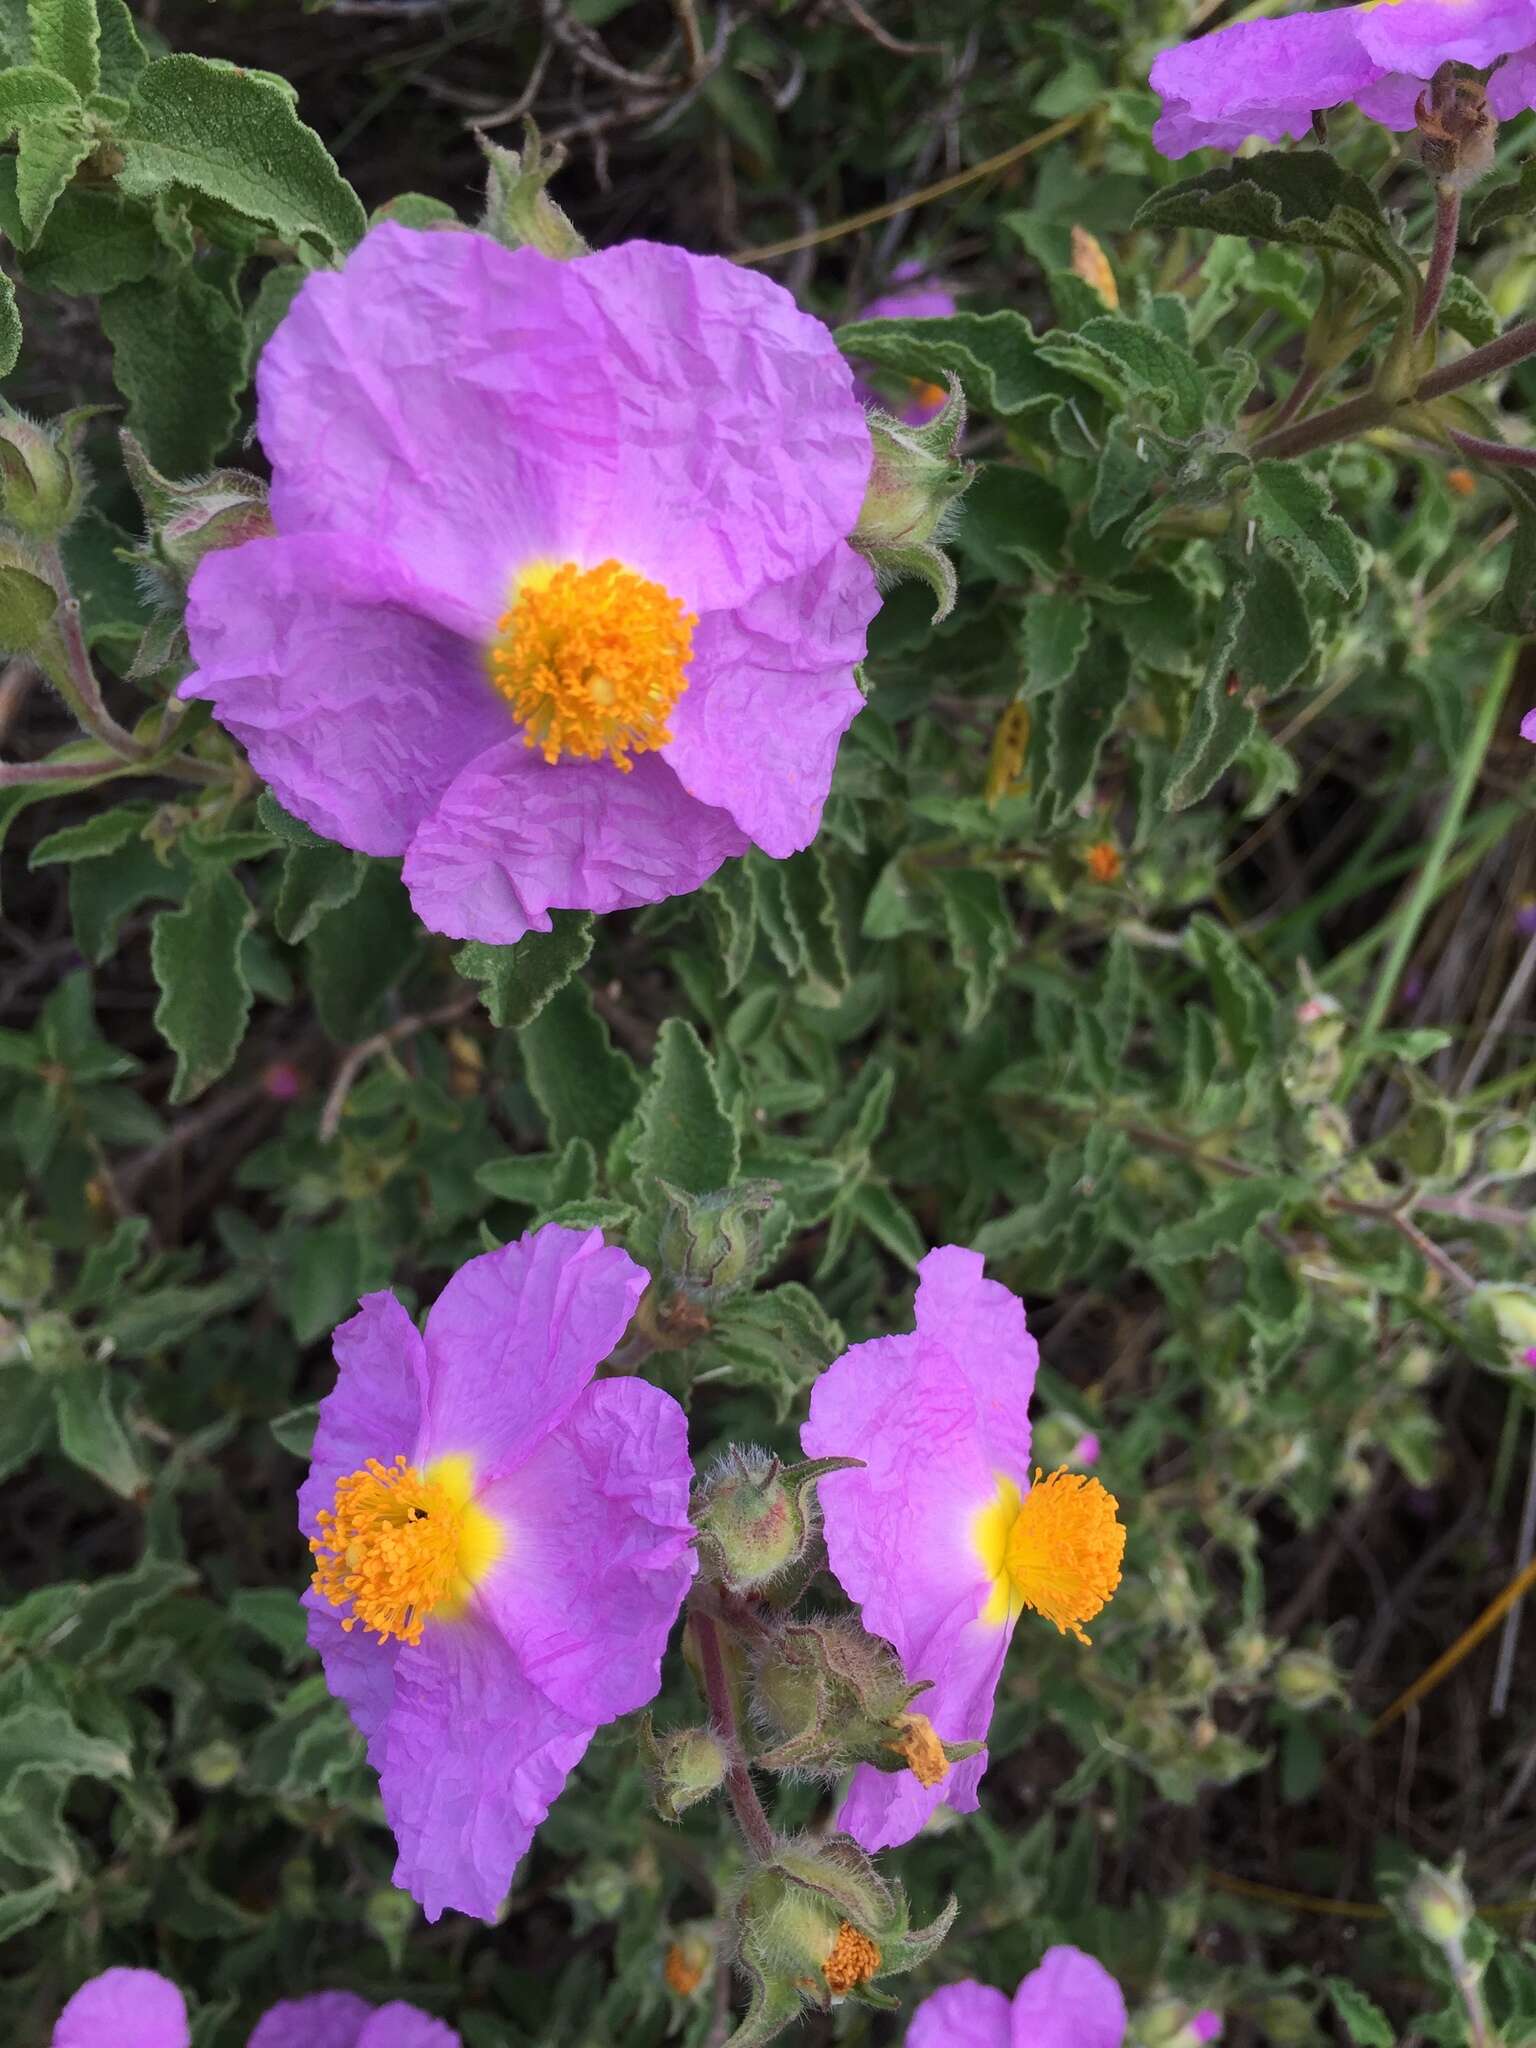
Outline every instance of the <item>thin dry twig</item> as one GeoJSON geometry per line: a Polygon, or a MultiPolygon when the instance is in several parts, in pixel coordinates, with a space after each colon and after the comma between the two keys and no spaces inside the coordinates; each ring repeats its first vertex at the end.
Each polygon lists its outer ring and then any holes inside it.
{"type": "Polygon", "coordinates": [[[433,1011],[402,1017],[390,1026],[353,1046],[343,1058],[323,1107],[319,1128],[321,1140],[327,1142],[334,1138],[345,1110],[347,1098],[360,1070],[369,1060],[427,1029],[457,1021],[470,1012],[478,1000],[477,993],[469,991],[433,1011]]]}

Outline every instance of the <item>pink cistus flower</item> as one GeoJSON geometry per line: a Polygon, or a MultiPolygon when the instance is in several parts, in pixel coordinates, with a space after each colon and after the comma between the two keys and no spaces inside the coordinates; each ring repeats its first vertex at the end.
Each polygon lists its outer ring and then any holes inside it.
{"type": "MultiPolygon", "coordinates": [[[[801,1442],[808,1457],[845,1456],[863,1460],[862,1469],[831,1473],[819,1486],[830,1567],[870,1631],[896,1646],[909,1684],[929,1684],[915,1703],[944,1743],[984,1741],[1005,1651],[1025,1605],[1087,1642],[1081,1624],[1101,1611],[1119,1581],[1125,1534],[1113,1499],[1098,1480],[1060,1470],[1031,1484],[1029,1403],[1039,1359],[1021,1301],[1002,1285],[984,1278],[979,1254],[953,1246],[931,1251],[920,1264],[913,1333],[856,1344],[823,1373],[814,1388],[801,1442]]],[[[940,1803],[965,1813],[976,1809],[985,1751],[929,1778],[859,1766],[837,1823],[870,1852],[910,1840],[940,1803]]]]}
{"type": "Polygon", "coordinates": [[[1049,1948],[1039,1966],[1021,1981],[1011,2001],[1003,1992],[970,1980],[940,1989],[917,2006],[906,2036],[905,2048],[1121,2048],[1127,2029],[1127,2008],[1118,1984],[1102,1964],[1079,1949],[1065,1945],[1049,1948]]]}
{"type": "Polygon", "coordinates": [[[1532,708],[1523,718],[1520,730],[1522,738],[1529,742],[1536,743],[1536,708],[1532,708]]]}
{"type": "Polygon", "coordinates": [[[1194,2013],[1187,2024],[1187,2032],[1196,2043],[1205,2044],[1218,2040],[1224,2031],[1222,2015],[1214,2009],[1202,2008],[1194,2013]]]}
{"type": "Polygon", "coordinates": [[[1496,119],[1506,119],[1536,103],[1536,0],[1366,0],[1366,4],[1231,24],[1160,54],[1151,68],[1150,83],[1164,103],[1152,137],[1161,154],[1177,159],[1202,146],[1233,151],[1252,135],[1274,142],[1306,135],[1316,114],[1348,102],[1394,130],[1414,127],[1416,104],[1439,66],[1449,60],[1480,68],[1496,65],[1488,84],[1488,104],[1496,119]]]}
{"type": "MultiPolygon", "coordinates": [[[[154,1971],[116,1967],[87,1982],[72,1997],[57,2020],[51,2048],[188,2048],[190,2037],[186,2004],[178,1987],[154,1971]]],[[[248,2048],[460,2048],[460,2037],[453,2029],[406,2003],[393,2002],[378,2009],[349,1992],[325,1992],[272,2007],[249,2037],[248,2048]]]]}
{"type": "MultiPolygon", "coordinates": [[[[957,312],[956,302],[951,294],[927,279],[921,262],[911,261],[901,264],[892,275],[893,290],[868,303],[853,316],[855,321],[947,318],[957,312]]],[[[946,397],[944,386],[909,379],[904,397],[889,395],[856,371],[854,389],[865,406],[894,411],[896,417],[909,426],[923,425],[943,408],[946,397]]]]}
{"type": "Polygon", "coordinates": [[[878,600],[872,569],[849,545],[872,464],[867,422],[830,332],[770,280],[722,260],[639,241],[564,262],[469,233],[421,232],[386,223],[369,234],[340,271],[310,277],[260,359],[257,428],[271,465],[274,535],[205,557],[192,582],[187,622],[195,668],[181,694],[209,700],[282,804],[327,837],[368,855],[400,856],[416,912],[435,931],[497,944],[548,929],[554,907],[612,911],[691,891],[751,843],[784,858],[817,834],[840,739],[863,702],[854,674],[878,600]]]}
{"type": "Polygon", "coordinates": [[[687,1510],[691,1475],[685,1415],[670,1395],[635,1377],[592,1378],[621,1336],[649,1276],[599,1234],[549,1226],[461,1267],[430,1309],[423,1336],[393,1293],[372,1293],[334,1336],[338,1383],[320,1406],[312,1467],[298,1498],[316,1569],[304,1602],[328,1683],[365,1737],[399,1853],[394,1876],[434,1921],[446,1907],[494,1918],[517,1863],[597,1728],[654,1697],[663,1649],[695,1568],[687,1510]]]}

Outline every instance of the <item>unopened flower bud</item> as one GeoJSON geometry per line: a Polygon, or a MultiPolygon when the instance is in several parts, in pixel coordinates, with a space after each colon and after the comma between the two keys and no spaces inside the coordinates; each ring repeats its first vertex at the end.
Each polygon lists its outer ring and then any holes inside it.
{"type": "Polygon", "coordinates": [[[566,153],[561,144],[544,145],[533,120],[525,120],[523,150],[510,149],[479,137],[487,163],[486,203],[481,229],[508,248],[532,247],[547,256],[566,261],[589,253],[589,246],[559,206],[548,196],[547,185],[564,164],[566,153]]]}
{"type": "Polygon", "coordinates": [[[1259,2004],[1253,2016],[1261,2038],[1276,2048],[1307,2048],[1317,2037],[1311,2008],[1302,1998],[1286,1993],[1267,1998],[1259,2004]]]}
{"type": "Polygon", "coordinates": [[[723,1745],[710,1730],[702,1727],[669,1731],[657,1736],[648,1714],[641,1723],[640,1740],[642,1758],[656,1811],[667,1821],[679,1820],[683,1812],[712,1795],[724,1781],[728,1761],[723,1745]]]}
{"type": "Polygon", "coordinates": [[[1493,166],[1498,125],[1488,105],[1485,90],[1478,80],[1449,62],[1442,64],[1415,105],[1420,158],[1436,181],[1464,192],[1493,166]]]}
{"type": "Polygon", "coordinates": [[[1221,2015],[1211,2008],[1193,2009],[1184,2001],[1169,1998],[1160,2000],[1142,2008],[1139,2018],[1138,2037],[1146,2048],[1197,2048],[1220,2037],[1223,2027],[1221,2015]]]}
{"type": "Polygon", "coordinates": [[[824,1842],[788,1841],[749,1880],[739,1906],[740,1956],[753,1990],[742,2038],[765,2042],[790,2023],[805,2001],[824,2009],[874,1979],[913,1969],[932,1955],[955,1918],[955,1900],[928,1928],[912,1930],[904,1893],[881,1877],[868,1857],[846,1836],[834,1836],[824,1842]]]}
{"type": "Polygon", "coordinates": [[[215,1739],[197,1750],[189,1760],[189,1772],[195,1783],[207,1790],[218,1790],[230,1785],[239,1774],[242,1762],[241,1754],[234,1744],[224,1739],[215,1739]]]}
{"type": "Polygon", "coordinates": [[[48,1311],[30,1318],[24,1326],[23,1340],[30,1362],[37,1371],[45,1373],[67,1372],[84,1363],[86,1356],[84,1340],[68,1316],[60,1311],[48,1311]]]}
{"type": "Polygon", "coordinates": [[[209,554],[273,533],[264,481],[237,469],[220,469],[191,480],[172,480],[157,472],[134,435],[125,428],[120,436],[125,466],[143,508],[148,540],[140,558],[167,600],[182,597],[201,561],[209,554]]]}
{"type": "Polygon", "coordinates": [[[19,1200],[0,1221],[0,1306],[23,1309],[46,1298],[52,1285],[53,1261],[48,1249],[25,1229],[19,1200]]]}
{"type": "Polygon", "coordinates": [[[1443,1949],[1461,1944],[1474,1916],[1475,1906],[1462,1881],[1459,1860],[1442,1872],[1422,1862],[1403,1899],[1403,1908],[1410,1922],[1421,1934],[1443,1949]]]}
{"type": "Polygon", "coordinates": [[[752,1670],[752,1700],[758,1722],[774,1740],[753,1759],[765,1770],[835,1776],[861,1761],[888,1772],[909,1769],[924,1787],[942,1783],[952,1764],[979,1752],[979,1743],[946,1743],[925,1716],[911,1707],[927,1685],[909,1683],[893,1645],[866,1632],[851,1616],[784,1622],[755,1645],[752,1670]]]}
{"type": "Polygon", "coordinates": [[[1241,1630],[1230,1639],[1227,1646],[1228,1659],[1234,1675],[1243,1681],[1251,1681],[1262,1675],[1274,1654],[1275,1645],[1261,1630],[1249,1628],[1241,1630]]]}
{"type": "Polygon", "coordinates": [[[66,529],[79,509],[82,489],[78,463],[68,445],[70,438],[5,407],[0,410],[0,518],[19,533],[36,540],[53,540],[66,529]]]}
{"type": "Polygon", "coordinates": [[[753,1279],[761,1250],[762,1218],[772,1206],[778,1183],[756,1180],[704,1195],[690,1194],[664,1181],[658,1181],[669,1207],[660,1232],[659,1249],[664,1278],[690,1301],[706,1308],[727,1300],[753,1279]]]}
{"type": "Polygon", "coordinates": [[[410,1894],[391,1886],[381,1886],[371,1892],[364,1906],[363,1921],[383,1946],[396,1970],[401,1966],[409,1938],[419,1916],[419,1909],[410,1894]]]}
{"type": "Polygon", "coordinates": [[[877,411],[869,415],[873,462],[863,505],[851,541],[868,559],[882,585],[912,574],[922,577],[933,589],[936,601],[935,623],[953,608],[957,586],[955,569],[941,549],[957,522],[958,501],[972,480],[975,466],[958,458],[958,444],[965,424],[966,406],[958,381],[951,376],[946,401],[932,419],[919,426],[907,425],[877,411]]]}
{"type": "Polygon", "coordinates": [[[813,1460],[785,1468],[778,1459],[758,1449],[736,1447],[705,1477],[695,1495],[692,1515],[704,1567],[734,1592],[752,1591],[782,1578],[805,1559],[818,1525],[814,1485],[829,1472],[856,1466],[860,1461],[846,1458],[813,1460]]]}
{"type": "Polygon", "coordinates": [[[1519,1178],[1536,1172],[1536,1127],[1529,1118],[1507,1116],[1496,1119],[1482,1134],[1480,1165],[1485,1176],[1494,1179],[1519,1178]]]}
{"type": "Polygon", "coordinates": [[[1274,1674],[1275,1692],[1286,1705],[1299,1712],[1308,1712],[1327,1701],[1341,1696],[1342,1688],[1339,1676],[1330,1659],[1320,1652],[1299,1649],[1288,1652],[1277,1665],[1274,1674]]]}
{"type": "Polygon", "coordinates": [[[1517,1357],[1536,1342],[1536,1287],[1509,1283],[1479,1286],[1471,1298],[1470,1313],[1492,1345],[1501,1351],[1517,1357]]]}

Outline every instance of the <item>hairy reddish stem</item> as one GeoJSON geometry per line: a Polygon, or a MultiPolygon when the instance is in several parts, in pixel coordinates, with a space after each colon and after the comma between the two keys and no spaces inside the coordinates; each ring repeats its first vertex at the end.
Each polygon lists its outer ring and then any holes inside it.
{"type": "Polygon", "coordinates": [[[1437,185],[1435,238],[1415,313],[1413,335],[1416,339],[1426,332],[1437,313],[1449,278],[1456,250],[1461,207],[1460,189],[1447,181],[1437,185]]]}
{"type": "Polygon", "coordinates": [[[740,1737],[734,1699],[715,1618],[694,1605],[689,1616],[701,1662],[712,1727],[727,1752],[726,1788],[736,1822],[753,1856],[759,1861],[768,1861],[774,1853],[775,1835],[752,1779],[740,1737]]]}

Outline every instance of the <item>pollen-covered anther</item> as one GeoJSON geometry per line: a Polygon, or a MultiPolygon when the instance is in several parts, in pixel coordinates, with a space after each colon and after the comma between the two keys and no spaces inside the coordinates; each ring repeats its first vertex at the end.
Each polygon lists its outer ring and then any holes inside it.
{"type": "Polygon", "coordinates": [[[389,1468],[376,1459],[337,1481],[333,1510],[318,1513],[319,1536],[309,1542],[317,1563],[311,1585],[334,1606],[351,1608],[341,1626],[349,1633],[357,1623],[386,1641],[392,1636],[410,1645],[420,1642],[424,1618],[453,1597],[462,1580],[466,1505],[401,1457],[389,1468]]]}
{"type": "Polygon", "coordinates": [[[873,1941],[846,1920],[839,1925],[830,1953],[821,1968],[829,1991],[833,1996],[842,1996],[874,1976],[881,1963],[881,1952],[873,1941]]]}
{"type": "Polygon", "coordinates": [[[1119,1584],[1126,1532],[1117,1518],[1117,1502],[1097,1478],[1069,1472],[1063,1466],[1044,1479],[1037,1468],[1034,1485],[1021,1503],[1008,1535],[1004,1563],[1017,1595],[1027,1605],[1085,1644],[1089,1641],[1080,1624],[1099,1614],[1119,1584]]]}
{"type": "Polygon", "coordinates": [[[895,1716],[893,1724],[899,1732],[888,1747],[903,1758],[920,1785],[929,1789],[943,1782],[950,1770],[942,1742],[925,1715],[904,1713],[895,1716]]]}
{"type": "Polygon", "coordinates": [[[491,678],[524,729],[525,745],[538,748],[550,764],[564,757],[610,761],[625,773],[633,766],[629,755],[655,750],[670,741],[669,717],[686,686],[696,618],[664,587],[609,559],[589,570],[572,563],[529,569],[519,579],[490,655],[491,678]]]}

